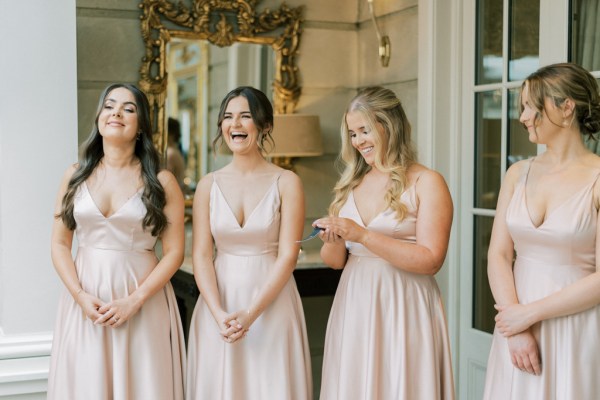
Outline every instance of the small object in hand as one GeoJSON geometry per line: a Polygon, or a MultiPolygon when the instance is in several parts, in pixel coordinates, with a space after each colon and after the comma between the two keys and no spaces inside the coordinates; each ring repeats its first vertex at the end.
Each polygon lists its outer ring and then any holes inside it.
{"type": "Polygon", "coordinates": [[[298,243],[299,243],[307,241],[312,239],[316,237],[320,232],[325,230],[325,228],[323,228],[316,226],[310,234],[301,240],[295,242],[298,243]]]}

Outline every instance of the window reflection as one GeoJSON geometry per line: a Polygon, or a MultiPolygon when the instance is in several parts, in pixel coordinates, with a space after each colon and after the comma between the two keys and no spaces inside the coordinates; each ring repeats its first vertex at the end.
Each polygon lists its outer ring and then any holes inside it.
{"type": "Polygon", "coordinates": [[[474,203],[476,208],[494,209],[496,205],[497,201],[500,184],[501,168],[501,141],[502,99],[501,90],[476,93],[475,169],[475,199],[474,203]]]}
{"type": "Polygon", "coordinates": [[[477,46],[476,84],[482,84],[500,82],[502,79],[502,42],[503,2],[495,0],[483,0],[478,2],[477,7],[477,33],[478,31],[476,46],[477,46]]]}
{"type": "Polygon", "coordinates": [[[540,0],[512,0],[510,8],[510,18],[511,22],[510,26],[509,67],[509,80],[521,80],[527,77],[531,73],[538,69],[539,65],[539,31],[540,17],[539,12],[540,4],[540,0]]]}

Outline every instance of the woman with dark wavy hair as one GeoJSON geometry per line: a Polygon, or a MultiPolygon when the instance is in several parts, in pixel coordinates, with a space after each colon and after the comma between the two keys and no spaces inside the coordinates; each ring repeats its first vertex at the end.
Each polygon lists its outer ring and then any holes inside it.
{"type": "Polygon", "coordinates": [[[545,400],[597,399],[600,392],[600,275],[598,264],[600,229],[599,219],[600,199],[600,158],[585,147],[583,138],[600,131],[600,94],[596,79],[582,67],[568,63],[544,66],[526,78],[521,87],[521,123],[526,127],[531,143],[546,146],[545,151],[530,159],[513,164],[508,170],[501,187],[488,254],[488,275],[497,310],[496,325],[488,364],[484,399],[545,400]]]}
{"type": "Polygon", "coordinates": [[[189,338],[186,399],[191,400],[312,400],[310,357],[302,305],[292,273],[296,264],[304,221],[304,195],[300,179],[294,173],[269,163],[264,157],[265,144],[272,143],[273,109],[266,95],[253,87],[240,87],[231,91],[221,102],[215,145],[224,141],[233,154],[232,161],[222,168],[203,177],[197,187],[193,208],[193,262],[194,276],[201,293],[193,314],[189,338]]]}
{"type": "Polygon", "coordinates": [[[148,99],[137,87],[127,84],[112,84],[102,92],[92,133],[84,145],[82,159],[66,171],[58,194],[51,246],[52,259],[59,276],[67,289],[60,299],[52,351],[47,399],[125,400],[130,399],[183,399],[183,367],[185,363],[183,336],[174,293],[169,280],[182,263],[184,247],[183,217],[184,213],[183,197],[176,179],[171,173],[160,168],[160,158],[153,144],[148,99]],[[162,241],[162,258],[158,259],[154,250],[157,239],[162,241]],[[77,237],[77,254],[74,261],[71,254],[74,233],[77,237]]]}

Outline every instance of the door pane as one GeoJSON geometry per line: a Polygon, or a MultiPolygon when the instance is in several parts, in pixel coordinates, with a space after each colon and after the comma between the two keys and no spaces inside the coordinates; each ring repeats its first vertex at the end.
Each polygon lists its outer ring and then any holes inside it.
{"type": "Polygon", "coordinates": [[[494,318],[496,313],[493,306],[495,303],[489,285],[487,274],[487,255],[491,234],[493,221],[493,217],[481,216],[474,216],[474,258],[473,263],[474,267],[473,274],[473,317],[472,326],[476,329],[487,332],[492,333],[495,325],[494,318]]]}
{"type": "Polygon", "coordinates": [[[503,1],[493,0],[482,0],[477,2],[477,17],[476,62],[476,84],[482,84],[498,82],[502,81],[502,72],[503,68],[502,59],[502,45],[503,1]]]}
{"type": "Polygon", "coordinates": [[[478,208],[495,209],[500,185],[501,167],[501,131],[502,101],[501,89],[476,94],[475,149],[475,169],[474,206],[478,208]]]}
{"type": "Polygon", "coordinates": [[[537,154],[537,146],[531,142],[529,140],[527,131],[519,121],[520,109],[519,105],[520,99],[520,88],[515,88],[508,91],[509,98],[508,99],[508,142],[507,167],[518,161],[529,158],[537,154]]]}
{"type": "Polygon", "coordinates": [[[510,27],[509,50],[509,80],[521,80],[527,77],[531,73],[538,69],[539,65],[539,12],[540,0],[512,0],[510,8],[510,27]]]}
{"type": "Polygon", "coordinates": [[[596,71],[600,70],[600,3],[596,0],[573,0],[571,6],[572,11],[571,20],[571,60],[590,71],[596,71]]]}

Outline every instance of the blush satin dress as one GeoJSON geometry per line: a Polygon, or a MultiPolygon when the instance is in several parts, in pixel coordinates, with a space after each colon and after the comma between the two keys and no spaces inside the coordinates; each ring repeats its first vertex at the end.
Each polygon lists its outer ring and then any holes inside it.
{"type": "MultiPolygon", "coordinates": [[[[517,255],[513,270],[516,290],[520,303],[525,304],[544,298],[589,275],[596,271],[596,235],[598,215],[593,199],[593,189],[598,176],[576,191],[563,203],[548,214],[542,224],[536,227],[532,222],[526,204],[526,184],[532,158],[517,183],[506,213],[506,221],[517,255]]],[[[521,371],[512,364],[507,341],[499,332],[495,330],[488,362],[484,399],[489,400],[589,400],[598,399],[600,395],[600,305],[585,311],[567,316],[545,320],[532,326],[532,332],[536,339],[542,360],[542,374],[537,376],[521,371]]]]}
{"type": "MultiPolygon", "coordinates": [[[[134,316],[118,328],[98,326],[88,319],[67,290],[60,299],[53,341],[48,386],[48,400],[183,400],[185,356],[183,333],[175,297],[171,284],[167,283],[164,288],[147,300],[134,316]]],[[[84,182],[79,188],[74,201],[74,215],[77,223],[76,234],[78,245],[75,266],[83,290],[106,302],[128,296],[141,284],[156,266],[158,261],[154,249],[157,238],[141,227],[146,210],[141,198],[142,190],[136,193],[111,216],[106,217],[100,212],[84,182]]]]}
{"type": "MultiPolygon", "coordinates": [[[[188,361],[186,395],[187,400],[312,400],[312,385],[310,355],[302,306],[293,275],[276,298],[255,321],[244,338],[231,344],[222,340],[218,326],[202,296],[198,300],[192,318],[188,349],[188,361]]],[[[228,312],[247,309],[267,281],[274,267],[277,256],[280,225],[280,209],[281,203],[277,176],[261,200],[242,226],[238,222],[219,186],[219,172],[213,174],[214,179],[210,191],[210,225],[216,248],[214,266],[222,307],[228,312]]]]}
{"type": "MultiPolygon", "coordinates": [[[[434,277],[406,272],[396,268],[358,243],[347,242],[349,256],[336,292],[327,327],[320,400],[446,400],[454,398],[452,367],[446,320],[440,292],[434,277]]],[[[418,209],[415,184],[402,193],[401,200],[408,206],[408,213],[404,220],[398,221],[393,210],[389,209],[376,216],[365,228],[408,243],[416,243],[416,221],[418,209]]],[[[354,220],[359,225],[364,226],[351,191],[338,216],[354,220]]]]}

